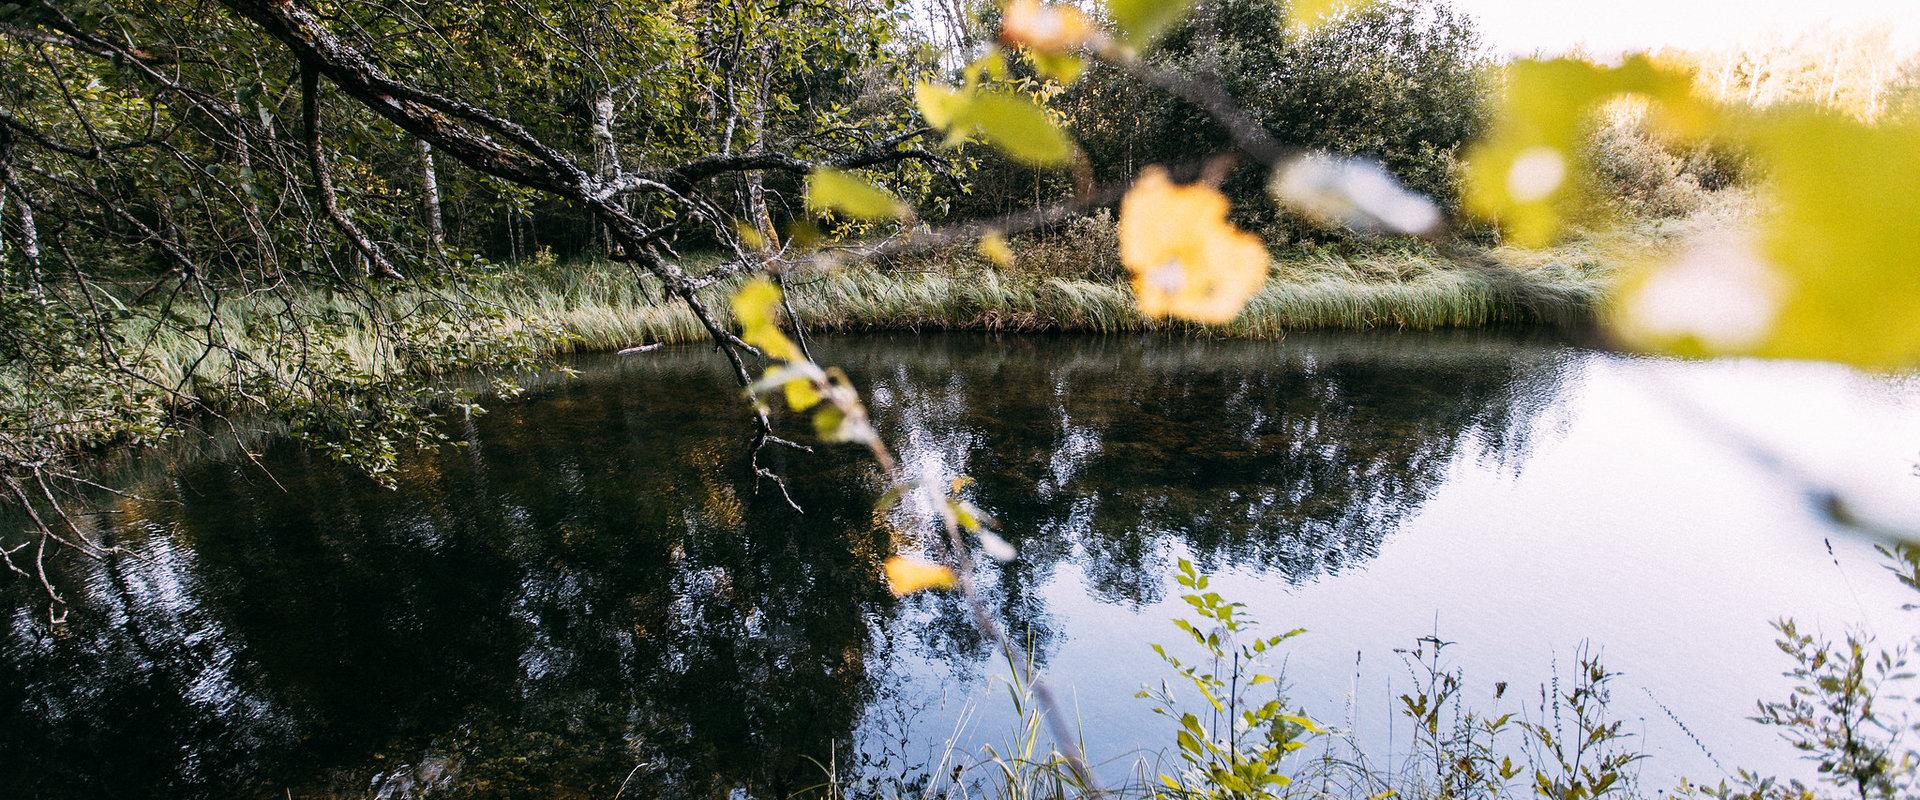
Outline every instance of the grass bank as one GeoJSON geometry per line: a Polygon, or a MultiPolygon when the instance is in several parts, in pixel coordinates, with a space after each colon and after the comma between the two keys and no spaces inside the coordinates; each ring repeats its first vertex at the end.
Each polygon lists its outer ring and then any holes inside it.
{"type": "MultiPolygon", "coordinates": [[[[1727,223],[1746,213],[1743,200],[1729,193],[1688,217],[1638,222],[1584,235],[1563,246],[1539,252],[1500,247],[1473,250],[1474,266],[1429,245],[1395,244],[1345,249],[1276,249],[1270,280],[1235,321],[1222,326],[1201,326],[1142,317],[1115,260],[1110,228],[1016,243],[1018,258],[1013,268],[998,268],[968,250],[935,253],[902,263],[807,270],[788,278],[789,294],[806,329],[821,332],[906,331],[1059,332],[1110,334],[1170,331],[1209,337],[1271,339],[1299,330],[1430,330],[1516,324],[1566,325],[1589,321],[1603,302],[1619,263],[1645,256],[1688,231],[1727,223]]],[[[517,268],[513,278],[489,290],[489,296],[516,317],[545,320],[572,333],[571,348],[590,351],[618,349],[644,343],[700,341],[706,336],[690,313],[660,298],[658,285],[613,265],[578,262],[517,268]]],[[[724,307],[728,285],[709,290],[716,306],[724,307]]]]}
{"type": "MultiPolygon", "coordinates": [[[[1389,279],[1369,279],[1355,272],[1352,263],[1334,256],[1291,265],[1255,296],[1241,316],[1228,325],[1203,327],[1143,317],[1137,312],[1130,289],[1120,282],[1011,273],[970,265],[939,271],[899,271],[860,266],[794,276],[787,285],[798,316],[808,330],[824,332],[895,331],[1077,332],[1106,334],[1165,331],[1234,338],[1277,338],[1289,331],[1308,329],[1433,329],[1517,323],[1562,324],[1587,318],[1602,294],[1603,282],[1591,269],[1550,267],[1526,273],[1522,287],[1479,272],[1407,260],[1394,266],[1406,271],[1389,279]]],[[[569,269],[561,279],[502,291],[497,300],[514,314],[553,322],[574,336],[574,346],[587,350],[615,349],[641,343],[697,341],[706,336],[689,312],[670,303],[656,303],[657,288],[636,286],[631,276],[595,267],[569,269]]]]}

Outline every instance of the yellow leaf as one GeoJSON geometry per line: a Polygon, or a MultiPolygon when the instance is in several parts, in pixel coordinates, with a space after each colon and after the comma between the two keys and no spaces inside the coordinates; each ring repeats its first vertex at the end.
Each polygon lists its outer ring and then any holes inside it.
{"type": "Polygon", "coordinates": [[[773,324],[780,299],[779,289],[767,278],[756,278],[742,286],[732,298],[732,309],[736,320],[744,330],[773,324]]]}
{"type": "Polygon", "coordinates": [[[890,590],[897,596],[904,596],[928,589],[948,589],[953,587],[956,581],[954,573],[947,567],[913,557],[895,556],[886,560],[884,567],[890,590]]]}
{"type": "Polygon", "coordinates": [[[1074,146],[1069,138],[1040,107],[1024,97],[998,92],[982,91],[975,94],[961,118],[998,148],[1016,160],[1034,166],[1053,166],[1069,161],[1074,151],[1074,146]]]}
{"type": "Polygon", "coordinates": [[[1175,185],[1162,168],[1148,168],[1122,201],[1118,233],[1121,263],[1133,274],[1133,283],[1141,313],[1153,317],[1171,317],[1211,324],[1230,322],[1267,280],[1270,255],[1258,237],[1235,228],[1226,218],[1229,200],[1216,189],[1201,184],[1175,185]]]}
{"type": "Polygon", "coordinates": [[[1026,46],[1040,53],[1062,53],[1090,44],[1098,33],[1098,29],[1079,8],[1063,4],[1044,4],[1038,0],[1011,0],[1003,10],[1000,37],[1003,43],[1015,46],[1026,46]]]}
{"type": "Polygon", "coordinates": [[[1015,260],[1015,256],[1006,239],[1000,234],[995,232],[984,235],[979,241],[977,246],[980,253],[995,264],[1003,268],[1013,267],[1015,260]]]}
{"type": "Polygon", "coordinates": [[[796,345],[791,342],[776,325],[776,310],[780,301],[780,291],[767,278],[757,278],[743,286],[733,297],[732,304],[735,318],[742,328],[741,339],[760,350],[770,358],[786,361],[802,361],[804,357],[796,345]]]}
{"type": "Polygon", "coordinates": [[[1839,361],[1880,369],[1920,365],[1920,197],[1920,121],[1868,125],[1842,116],[1805,109],[1784,109],[1755,114],[1732,123],[1730,133],[1764,168],[1762,213],[1756,238],[1723,233],[1683,248],[1675,258],[1655,264],[1623,291],[1614,320],[1623,337],[1638,345],[1687,354],[1732,354],[1839,361]]]}
{"type": "Polygon", "coordinates": [[[810,379],[803,377],[791,377],[800,371],[791,367],[770,367],[763,373],[762,380],[749,390],[756,390],[762,385],[778,381],[790,408],[796,412],[803,412],[820,403],[823,398],[810,379]]]}
{"type": "Polygon", "coordinates": [[[947,86],[926,82],[918,82],[914,88],[916,106],[929,125],[944,132],[952,127],[959,116],[963,114],[969,99],[967,94],[947,86]]]}
{"type": "Polygon", "coordinates": [[[1296,26],[1309,30],[1314,30],[1339,17],[1342,13],[1364,9],[1376,3],[1379,0],[1293,0],[1289,6],[1289,21],[1296,26]]]}
{"type": "Polygon", "coordinates": [[[1501,222],[1508,241],[1535,248],[1551,244],[1568,220],[1577,217],[1589,206],[1587,169],[1581,155],[1581,134],[1602,103],[1628,93],[1654,101],[1651,122],[1675,135],[1696,135],[1710,122],[1714,111],[1692,91],[1692,74],[1657,64],[1644,56],[1632,56],[1618,67],[1605,67],[1576,59],[1514,61],[1505,71],[1505,88],[1489,134],[1467,154],[1465,203],[1471,212],[1501,222]]]}
{"type": "Polygon", "coordinates": [[[755,251],[766,249],[768,244],[767,240],[755,227],[742,221],[735,220],[734,225],[735,234],[739,238],[740,242],[755,251]]]}
{"type": "Polygon", "coordinates": [[[894,195],[844,171],[823,167],[816,170],[810,175],[806,189],[805,198],[808,207],[816,211],[835,211],[860,219],[887,219],[901,216],[904,204],[894,195]]]}
{"type": "Polygon", "coordinates": [[[1191,5],[1190,0],[1108,0],[1108,9],[1111,17],[1118,26],[1128,43],[1136,47],[1143,47],[1183,19],[1191,5]]]}
{"type": "Polygon", "coordinates": [[[964,80],[970,90],[984,77],[997,81],[1005,80],[1008,74],[1005,54],[997,48],[989,48],[988,52],[967,65],[963,70],[964,80]]]}
{"type": "Polygon", "coordinates": [[[1064,85],[1073,84],[1084,71],[1085,61],[1078,56],[1068,53],[1051,53],[1035,51],[1028,51],[1028,57],[1040,75],[1064,85]]]}

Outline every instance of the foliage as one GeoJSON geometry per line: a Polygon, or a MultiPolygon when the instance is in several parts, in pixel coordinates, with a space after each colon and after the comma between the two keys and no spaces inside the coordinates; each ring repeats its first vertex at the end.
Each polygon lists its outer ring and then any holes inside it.
{"type": "Polygon", "coordinates": [[[1157,643],[1152,648],[1205,702],[1184,706],[1168,683],[1138,694],[1155,702],[1154,713],[1177,721],[1176,752],[1185,766],[1178,774],[1159,776],[1164,789],[1155,795],[1170,798],[1266,798],[1281,796],[1294,779],[1283,770],[1288,756],[1306,745],[1308,737],[1325,731],[1302,713],[1287,708],[1275,675],[1263,671],[1272,650],[1304,630],[1294,630],[1272,635],[1255,634],[1256,622],[1242,613],[1245,604],[1225,600],[1216,592],[1207,591],[1209,579],[1196,571],[1191,561],[1180,559],[1177,582],[1191,592],[1182,596],[1198,616],[1193,621],[1177,617],[1174,622],[1202,651],[1200,660],[1188,664],[1157,643]],[[1267,686],[1272,698],[1263,701],[1257,696],[1259,686],[1267,686]]]}
{"type": "MultiPolygon", "coordinates": [[[[1170,30],[1143,60],[1153,69],[1219,79],[1222,91],[1281,143],[1300,148],[1374,157],[1412,189],[1449,205],[1457,192],[1455,151],[1483,128],[1483,60],[1472,24],[1440,2],[1383,2],[1340,14],[1315,31],[1292,26],[1287,8],[1270,0],[1211,0],[1195,4],[1191,15],[1170,30]]],[[[1125,181],[1150,164],[1191,166],[1197,154],[1220,150],[1231,142],[1228,131],[1203,109],[1141,82],[1123,67],[1096,62],[1057,101],[1093,166],[1097,182],[1125,181]]],[[[1326,236],[1323,230],[1298,220],[1281,223],[1265,199],[1267,178],[1263,171],[1250,167],[1235,172],[1223,185],[1243,226],[1294,236],[1326,236]]],[[[975,191],[988,197],[1028,194],[982,175],[975,191]]]]}
{"type": "Polygon", "coordinates": [[[1576,656],[1575,671],[1568,686],[1563,687],[1557,677],[1550,686],[1542,686],[1538,719],[1526,721],[1521,727],[1527,734],[1535,796],[1554,800],[1578,800],[1630,793],[1630,766],[1646,757],[1629,744],[1632,735],[1621,730],[1626,721],[1614,718],[1610,712],[1611,684],[1620,674],[1608,671],[1600,659],[1584,647],[1576,656]]]}
{"type": "Polygon", "coordinates": [[[1863,799],[1907,797],[1920,788],[1920,752],[1908,738],[1918,732],[1909,716],[1883,707],[1898,698],[1886,697],[1891,684],[1913,681],[1906,648],[1876,649],[1870,636],[1850,632],[1840,645],[1803,633],[1791,618],[1776,622],[1779,647],[1795,664],[1787,674],[1797,685],[1785,700],[1760,702],[1756,721],[1782,729],[1782,737],[1817,764],[1823,779],[1863,799]]]}
{"type": "MultiPolygon", "coordinates": [[[[1527,723],[1515,723],[1513,713],[1495,713],[1476,710],[1463,697],[1466,682],[1461,670],[1444,665],[1444,650],[1454,644],[1432,636],[1420,638],[1415,648],[1401,652],[1403,660],[1416,667],[1414,692],[1399,696],[1399,714],[1411,723],[1413,741],[1410,750],[1415,773],[1429,795],[1457,800],[1505,796],[1508,785],[1525,770],[1501,745],[1502,737],[1517,728],[1526,729],[1527,723]]],[[[1496,684],[1492,700],[1497,703],[1505,697],[1507,684],[1496,684]]]]}

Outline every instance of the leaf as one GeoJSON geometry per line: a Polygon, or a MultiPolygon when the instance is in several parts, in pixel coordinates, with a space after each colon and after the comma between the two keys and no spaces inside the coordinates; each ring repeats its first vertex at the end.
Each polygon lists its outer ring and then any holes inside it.
{"type": "Polygon", "coordinates": [[[742,244],[746,245],[749,249],[757,251],[767,249],[768,243],[765,236],[753,226],[743,221],[735,220],[733,226],[735,234],[742,244]]]}
{"type": "Polygon", "coordinates": [[[1125,40],[1134,47],[1144,47],[1183,19],[1188,12],[1191,4],[1190,0],[1108,0],[1108,13],[1120,29],[1125,40]]]}
{"type": "Polygon", "coordinates": [[[1015,262],[1015,256],[1005,237],[994,231],[981,237],[977,245],[979,252],[996,265],[1003,268],[1011,268],[1015,262]]]}
{"type": "Polygon", "coordinates": [[[1595,111],[1606,101],[1627,93],[1654,100],[1652,122],[1671,133],[1689,136],[1701,132],[1713,116],[1712,108],[1693,93],[1690,73],[1659,66],[1645,56],[1633,56],[1617,67],[1603,67],[1579,59],[1521,60],[1506,67],[1505,88],[1488,135],[1467,155],[1465,203],[1471,212],[1502,223],[1504,236],[1521,246],[1540,247],[1551,243],[1570,219],[1580,218],[1592,206],[1580,137],[1595,111]]]}
{"type": "Polygon", "coordinates": [[[1063,53],[1052,53],[1037,51],[1028,51],[1028,57],[1035,69],[1041,76],[1065,85],[1073,84],[1085,72],[1085,60],[1076,55],[1063,53]]]}
{"type": "Polygon", "coordinates": [[[835,406],[822,406],[814,415],[812,419],[816,434],[824,441],[845,441],[845,431],[847,420],[845,413],[835,406]]]}
{"type": "Polygon", "coordinates": [[[732,298],[732,309],[736,320],[744,329],[773,324],[780,297],[779,289],[768,279],[758,278],[743,285],[732,298]]]}
{"type": "Polygon", "coordinates": [[[902,216],[905,205],[898,197],[852,174],[835,169],[822,167],[816,170],[810,175],[805,194],[806,206],[816,211],[835,211],[855,218],[868,220],[896,218],[902,216]]]}
{"type": "Polygon", "coordinates": [[[1732,124],[1731,138],[1746,147],[1766,171],[1759,231],[1752,237],[1725,234],[1693,241],[1674,257],[1645,266],[1623,291],[1612,321],[1624,339],[1643,347],[1691,355],[1740,355],[1837,361],[1875,368],[1899,368],[1920,363],[1920,225],[1920,121],[1869,124],[1802,108],[1760,113],[1732,124]]]}
{"type": "Polygon", "coordinates": [[[1289,9],[1289,23],[1309,31],[1315,30],[1347,13],[1362,10],[1375,4],[1379,0],[1292,0],[1289,9]]]}
{"type": "Polygon", "coordinates": [[[1055,166],[1066,162],[1072,157],[1075,148],[1071,140],[1041,108],[1025,97],[994,91],[982,91],[974,94],[961,118],[992,144],[1016,160],[1032,166],[1055,166]]]}
{"type": "Polygon", "coordinates": [[[1231,321],[1267,280],[1270,257],[1260,238],[1240,230],[1227,221],[1228,200],[1218,190],[1201,184],[1175,185],[1161,167],[1148,168],[1122,201],[1118,232],[1121,262],[1133,274],[1133,286],[1141,313],[1150,317],[1170,317],[1215,325],[1231,321]]]}
{"type": "Polygon", "coordinates": [[[917,558],[902,556],[893,556],[886,560],[884,568],[890,591],[897,596],[903,597],[923,590],[952,588],[956,582],[955,574],[947,567],[917,558]]]}
{"type": "Polygon", "coordinates": [[[782,390],[790,408],[797,412],[802,412],[820,403],[823,398],[814,385],[813,378],[820,373],[812,364],[802,362],[796,365],[771,366],[765,371],[760,379],[753,382],[748,388],[749,393],[757,396],[778,387],[782,390]]]}
{"type": "Polygon", "coordinates": [[[796,345],[784,335],[775,322],[775,312],[780,300],[780,291],[767,278],[756,278],[737,291],[732,299],[734,315],[742,329],[741,340],[759,349],[770,358],[791,362],[803,362],[805,358],[796,345]]]}
{"type": "Polygon", "coordinates": [[[900,502],[914,484],[896,484],[887,489],[877,500],[873,510],[877,513],[885,513],[900,502]]]}
{"type": "Polygon", "coordinates": [[[1004,563],[1013,561],[1017,556],[1017,551],[1012,544],[992,531],[983,528],[974,532],[979,541],[981,551],[997,561],[1004,563]]]}
{"type": "Polygon", "coordinates": [[[811,381],[804,379],[793,379],[784,384],[784,392],[789,408],[796,412],[803,412],[813,407],[821,402],[823,398],[814,386],[811,381]]]}
{"type": "Polygon", "coordinates": [[[969,94],[953,88],[928,82],[918,82],[914,88],[916,106],[930,126],[945,131],[953,126],[968,104],[969,94]]]}
{"type": "Polygon", "coordinates": [[[1036,0],[1012,0],[1004,6],[1000,36],[1002,43],[1030,48],[1037,53],[1058,54],[1090,44],[1099,35],[1099,30],[1080,8],[1065,3],[1051,4],[1036,0]]]}

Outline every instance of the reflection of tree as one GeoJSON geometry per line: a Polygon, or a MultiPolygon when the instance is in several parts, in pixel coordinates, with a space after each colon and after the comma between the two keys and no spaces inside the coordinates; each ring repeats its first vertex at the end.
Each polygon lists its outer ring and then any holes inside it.
{"type": "MultiPolygon", "coordinates": [[[[177,475],[178,506],[154,504],[121,523],[121,537],[141,540],[141,558],[90,566],[70,629],[53,636],[17,615],[0,661],[0,750],[48,767],[0,778],[0,796],[160,796],[249,794],[282,786],[358,791],[404,764],[446,758],[462,791],[479,796],[610,795],[631,770],[650,795],[716,796],[741,785],[771,797],[821,780],[813,759],[851,737],[883,676],[873,673],[898,629],[964,673],[978,672],[989,651],[951,598],[925,596],[897,605],[875,577],[897,531],[872,524],[873,477],[844,451],[778,454],[807,513],[797,517],[746,478],[741,413],[714,402],[728,378],[706,354],[688,350],[611,363],[578,382],[462,426],[465,445],[415,459],[393,493],[284,447],[268,459],[285,492],[232,461],[201,464],[177,475]]],[[[1269,344],[1032,338],[982,345],[978,338],[822,342],[822,359],[847,366],[870,392],[879,422],[911,467],[976,476],[973,498],[1001,519],[1023,557],[981,575],[1009,629],[1045,647],[1059,632],[1040,591],[1062,565],[1076,563],[1098,595],[1135,604],[1152,599],[1174,548],[1303,580],[1368,559],[1465,451],[1518,464],[1535,399],[1551,396],[1559,365],[1542,351],[1477,340],[1343,350],[1342,339],[1269,344]]]]}
{"type": "MultiPolygon", "coordinates": [[[[1564,357],[1553,350],[1482,338],[1421,338],[1405,349],[1386,341],[1336,337],[1271,343],[1067,339],[1012,342],[1000,347],[920,347],[912,359],[867,377],[890,398],[913,398],[892,385],[964,380],[958,413],[928,415],[940,429],[969,433],[989,443],[957,457],[956,468],[981,480],[976,500],[1008,522],[1008,533],[1022,538],[1022,571],[1043,574],[1061,560],[1074,559],[1094,589],[1110,599],[1139,603],[1154,599],[1171,545],[1179,544],[1206,560],[1274,570],[1296,582],[1366,561],[1397,526],[1420,506],[1458,456],[1476,453],[1513,466],[1524,456],[1534,415],[1555,395],[1564,357]]],[[[896,440],[955,438],[942,432],[901,435],[890,429],[896,440]]],[[[848,343],[847,358],[858,364],[860,345],[848,343]]]]}
{"type": "Polygon", "coordinates": [[[0,713],[0,749],[75,771],[50,783],[46,771],[0,778],[0,796],[230,796],[283,785],[363,791],[370,775],[425,756],[450,756],[463,791],[490,796],[610,795],[632,769],[649,796],[717,796],[738,785],[777,795],[821,779],[808,757],[824,756],[826,743],[849,738],[865,699],[871,632],[865,610],[886,608],[864,479],[824,457],[788,467],[810,475],[805,526],[739,478],[743,422],[695,399],[726,395],[712,386],[655,392],[593,385],[499,412],[470,429],[469,446],[423,457],[391,493],[285,448],[268,460],[284,491],[231,464],[204,465],[180,477],[184,507],[156,507],[147,521],[189,545],[192,563],[120,562],[105,569],[153,570],[175,587],[190,616],[154,636],[126,613],[110,592],[91,592],[75,615],[77,638],[40,637],[23,621],[0,662],[18,699],[0,713]],[[195,696],[207,674],[234,682],[221,702],[195,696]],[[139,728],[101,725],[150,706],[155,717],[139,728]],[[180,767],[182,751],[211,766],[180,767]],[[107,763],[88,754],[104,749],[121,754],[107,763]]]}

